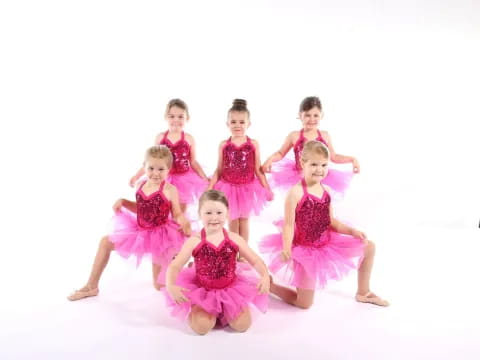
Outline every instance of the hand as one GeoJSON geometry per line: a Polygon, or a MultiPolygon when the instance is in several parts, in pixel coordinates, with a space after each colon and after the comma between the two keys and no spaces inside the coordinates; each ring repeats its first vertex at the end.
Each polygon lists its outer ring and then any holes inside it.
{"type": "Polygon", "coordinates": [[[133,188],[134,187],[137,180],[136,176],[134,176],[130,179],[129,184],[129,186],[133,188]]]}
{"type": "Polygon", "coordinates": [[[179,231],[181,231],[184,235],[189,236],[191,235],[191,226],[190,222],[186,221],[180,224],[180,228],[179,231]]]}
{"type": "Polygon", "coordinates": [[[123,199],[118,199],[114,204],[112,208],[113,208],[114,212],[119,212],[123,205],[123,199]]]}
{"type": "Polygon", "coordinates": [[[267,201],[272,201],[274,198],[274,194],[271,189],[266,189],[267,191],[267,201]]]}
{"type": "Polygon", "coordinates": [[[291,249],[286,250],[284,249],[281,254],[282,260],[282,261],[286,262],[290,260],[291,256],[291,249]]]}
{"type": "Polygon", "coordinates": [[[170,285],[172,286],[167,286],[167,291],[176,303],[178,304],[189,301],[189,299],[185,296],[184,292],[188,292],[189,290],[176,285],[170,285]]]}
{"type": "Polygon", "coordinates": [[[353,229],[352,233],[351,234],[352,236],[360,239],[364,241],[365,243],[367,240],[367,235],[359,230],[353,229]]]}
{"type": "Polygon", "coordinates": [[[269,292],[270,288],[270,278],[268,274],[267,274],[263,276],[262,276],[258,284],[257,285],[258,292],[261,294],[265,294],[269,292]]]}
{"type": "Polygon", "coordinates": [[[353,172],[355,173],[359,173],[360,171],[360,166],[358,160],[355,158],[353,158],[352,161],[353,172]]]}
{"type": "Polygon", "coordinates": [[[263,172],[265,173],[269,173],[271,172],[272,162],[271,160],[267,160],[262,166],[262,168],[261,166],[263,172]]]}

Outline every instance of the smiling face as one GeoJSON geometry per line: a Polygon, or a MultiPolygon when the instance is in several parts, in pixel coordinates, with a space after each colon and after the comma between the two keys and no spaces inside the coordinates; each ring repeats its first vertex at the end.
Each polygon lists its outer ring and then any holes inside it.
{"type": "Polygon", "coordinates": [[[328,158],[320,154],[311,154],[309,157],[301,162],[303,171],[303,175],[307,183],[318,183],[322,181],[326,176],[328,172],[328,158]]]}
{"type": "Polygon", "coordinates": [[[147,176],[148,180],[154,184],[158,184],[159,185],[162,181],[166,179],[168,174],[169,170],[167,159],[163,158],[156,158],[149,156],[145,161],[144,167],[146,176],[147,176]]]}
{"type": "Polygon", "coordinates": [[[322,112],[319,108],[315,106],[309,110],[300,112],[299,116],[302,123],[305,131],[311,130],[313,129],[317,129],[319,122],[323,116],[322,112]]]}
{"type": "Polygon", "coordinates": [[[225,204],[219,201],[210,200],[203,201],[199,210],[199,215],[204,227],[207,232],[212,232],[217,231],[223,229],[228,217],[228,210],[225,204]]]}
{"type": "Polygon", "coordinates": [[[182,131],[183,128],[185,124],[188,119],[188,115],[187,111],[177,106],[173,106],[167,111],[166,116],[166,120],[167,120],[170,131],[182,131]]]}
{"type": "Polygon", "coordinates": [[[244,136],[248,127],[250,126],[250,123],[248,113],[244,111],[230,111],[228,116],[227,125],[229,127],[232,136],[244,136]]]}

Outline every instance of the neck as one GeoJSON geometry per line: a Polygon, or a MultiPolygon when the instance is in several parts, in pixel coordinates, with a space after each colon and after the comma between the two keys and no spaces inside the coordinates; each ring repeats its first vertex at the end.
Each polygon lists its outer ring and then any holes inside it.
{"type": "Polygon", "coordinates": [[[307,187],[311,187],[315,186],[319,184],[320,183],[312,179],[307,180],[306,178],[305,181],[307,187]]]}
{"type": "Polygon", "coordinates": [[[235,140],[237,140],[246,141],[247,137],[246,135],[232,135],[231,137],[232,141],[235,140]]]}
{"type": "Polygon", "coordinates": [[[221,233],[223,233],[223,228],[217,229],[213,229],[215,230],[205,228],[205,234],[208,236],[213,236],[217,235],[221,233]]]}
{"type": "Polygon", "coordinates": [[[184,130],[181,128],[169,128],[169,133],[172,134],[182,134],[180,133],[184,130]]]}

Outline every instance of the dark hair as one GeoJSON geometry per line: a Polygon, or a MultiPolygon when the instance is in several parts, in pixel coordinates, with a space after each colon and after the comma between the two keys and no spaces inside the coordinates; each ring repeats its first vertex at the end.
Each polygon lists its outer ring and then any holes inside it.
{"type": "Polygon", "coordinates": [[[321,102],[319,98],[315,96],[310,96],[312,97],[307,97],[303,99],[301,103],[299,108],[299,112],[303,112],[308,111],[315,107],[318,107],[321,111],[322,109],[322,107],[321,102]]]}
{"type": "Polygon", "coordinates": [[[242,112],[246,112],[248,116],[249,117],[250,117],[250,113],[247,107],[247,101],[243,99],[234,99],[232,103],[232,107],[229,109],[228,114],[233,111],[242,112]]]}
{"type": "Polygon", "coordinates": [[[228,210],[229,206],[228,201],[224,193],[220,191],[216,190],[207,190],[200,196],[199,201],[199,210],[205,201],[217,201],[223,203],[226,207],[228,210]]]}
{"type": "Polygon", "coordinates": [[[189,112],[187,104],[182,100],[177,98],[175,99],[171,99],[168,103],[166,107],[165,114],[165,118],[167,115],[171,108],[175,106],[180,108],[184,110],[186,113],[188,119],[189,117],[189,112]]]}

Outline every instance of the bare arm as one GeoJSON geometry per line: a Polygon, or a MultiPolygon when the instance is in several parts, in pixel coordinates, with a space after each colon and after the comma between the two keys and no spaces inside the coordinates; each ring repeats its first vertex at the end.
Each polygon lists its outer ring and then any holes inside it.
{"type": "Polygon", "coordinates": [[[253,144],[254,145],[256,149],[255,154],[255,173],[257,177],[262,185],[270,194],[273,199],[273,197],[272,192],[270,187],[264,174],[261,169],[260,156],[260,151],[258,142],[256,140],[252,140],[253,144]]]}
{"type": "Polygon", "coordinates": [[[271,166],[273,162],[277,162],[281,160],[289,151],[293,146],[293,139],[296,132],[293,132],[288,135],[280,149],[269,157],[262,166],[262,170],[265,172],[271,172],[271,166]]]}
{"type": "Polygon", "coordinates": [[[167,191],[169,200],[171,201],[172,207],[172,216],[177,223],[179,223],[183,233],[188,236],[191,234],[191,228],[190,223],[185,216],[181,210],[179,202],[179,198],[177,189],[172,184],[166,184],[167,191]]]}
{"type": "Polygon", "coordinates": [[[330,155],[330,160],[335,163],[352,163],[353,168],[354,172],[358,173],[360,171],[360,167],[358,161],[355,157],[344,155],[339,154],[335,152],[334,147],[333,147],[330,135],[326,131],[322,131],[321,133],[322,137],[326,140],[330,155]]]}
{"type": "Polygon", "coordinates": [[[229,237],[238,245],[240,254],[243,257],[248,261],[261,277],[261,280],[258,287],[261,293],[267,293],[269,290],[269,285],[270,283],[268,270],[265,264],[261,258],[251,249],[242,237],[235,233],[229,231],[229,237]]]}
{"type": "Polygon", "coordinates": [[[183,292],[188,290],[180,287],[176,285],[176,280],[179,273],[191,256],[194,249],[200,241],[199,237],[192,236],[185,242],[180,251],[172,261],[169,265],[166,271],[166,289],[173,299],[178,303],[188,301],[183,292]]]}
{"type": "Polygon", "coordinates": [[[220,144],[218,152],[218,158],[217,167],[210,181],[210,183],[208,189],[213,189],[214,186],[217,182],[221,174],[222,167],[223,161],[223,147],[226,141],[222,141],[220,144]]]}
{"type": "Polygon", "coordinates": [[[137,213],[137,207],[136,202],[124,199],[120,199],[116,201],[113,206],[113,210],[116,212],[120,210],[123,207],[134,213],[137,213]]]}
{"type": "Polygon", "coordinates": [[[295,185],[289,192],[286,199],[285,204],[285,215],[283,231],[283,256],[284,260],[288,260],[290,258],[294,233],[295,213],[295,209],[301,197],[301,188],[299,191],[299,185],[295,185]]]}
{"type": "Polygon", "coordinates": [[[196,151],[195,142],[192,136],[191,135],[187,135],[188,140],[190,144],[190,150],[191,154],[190,163],[193,170],[202,178],[208,181],[209,180],[199,163],[197,162],[196,157],[196,151]]]}

